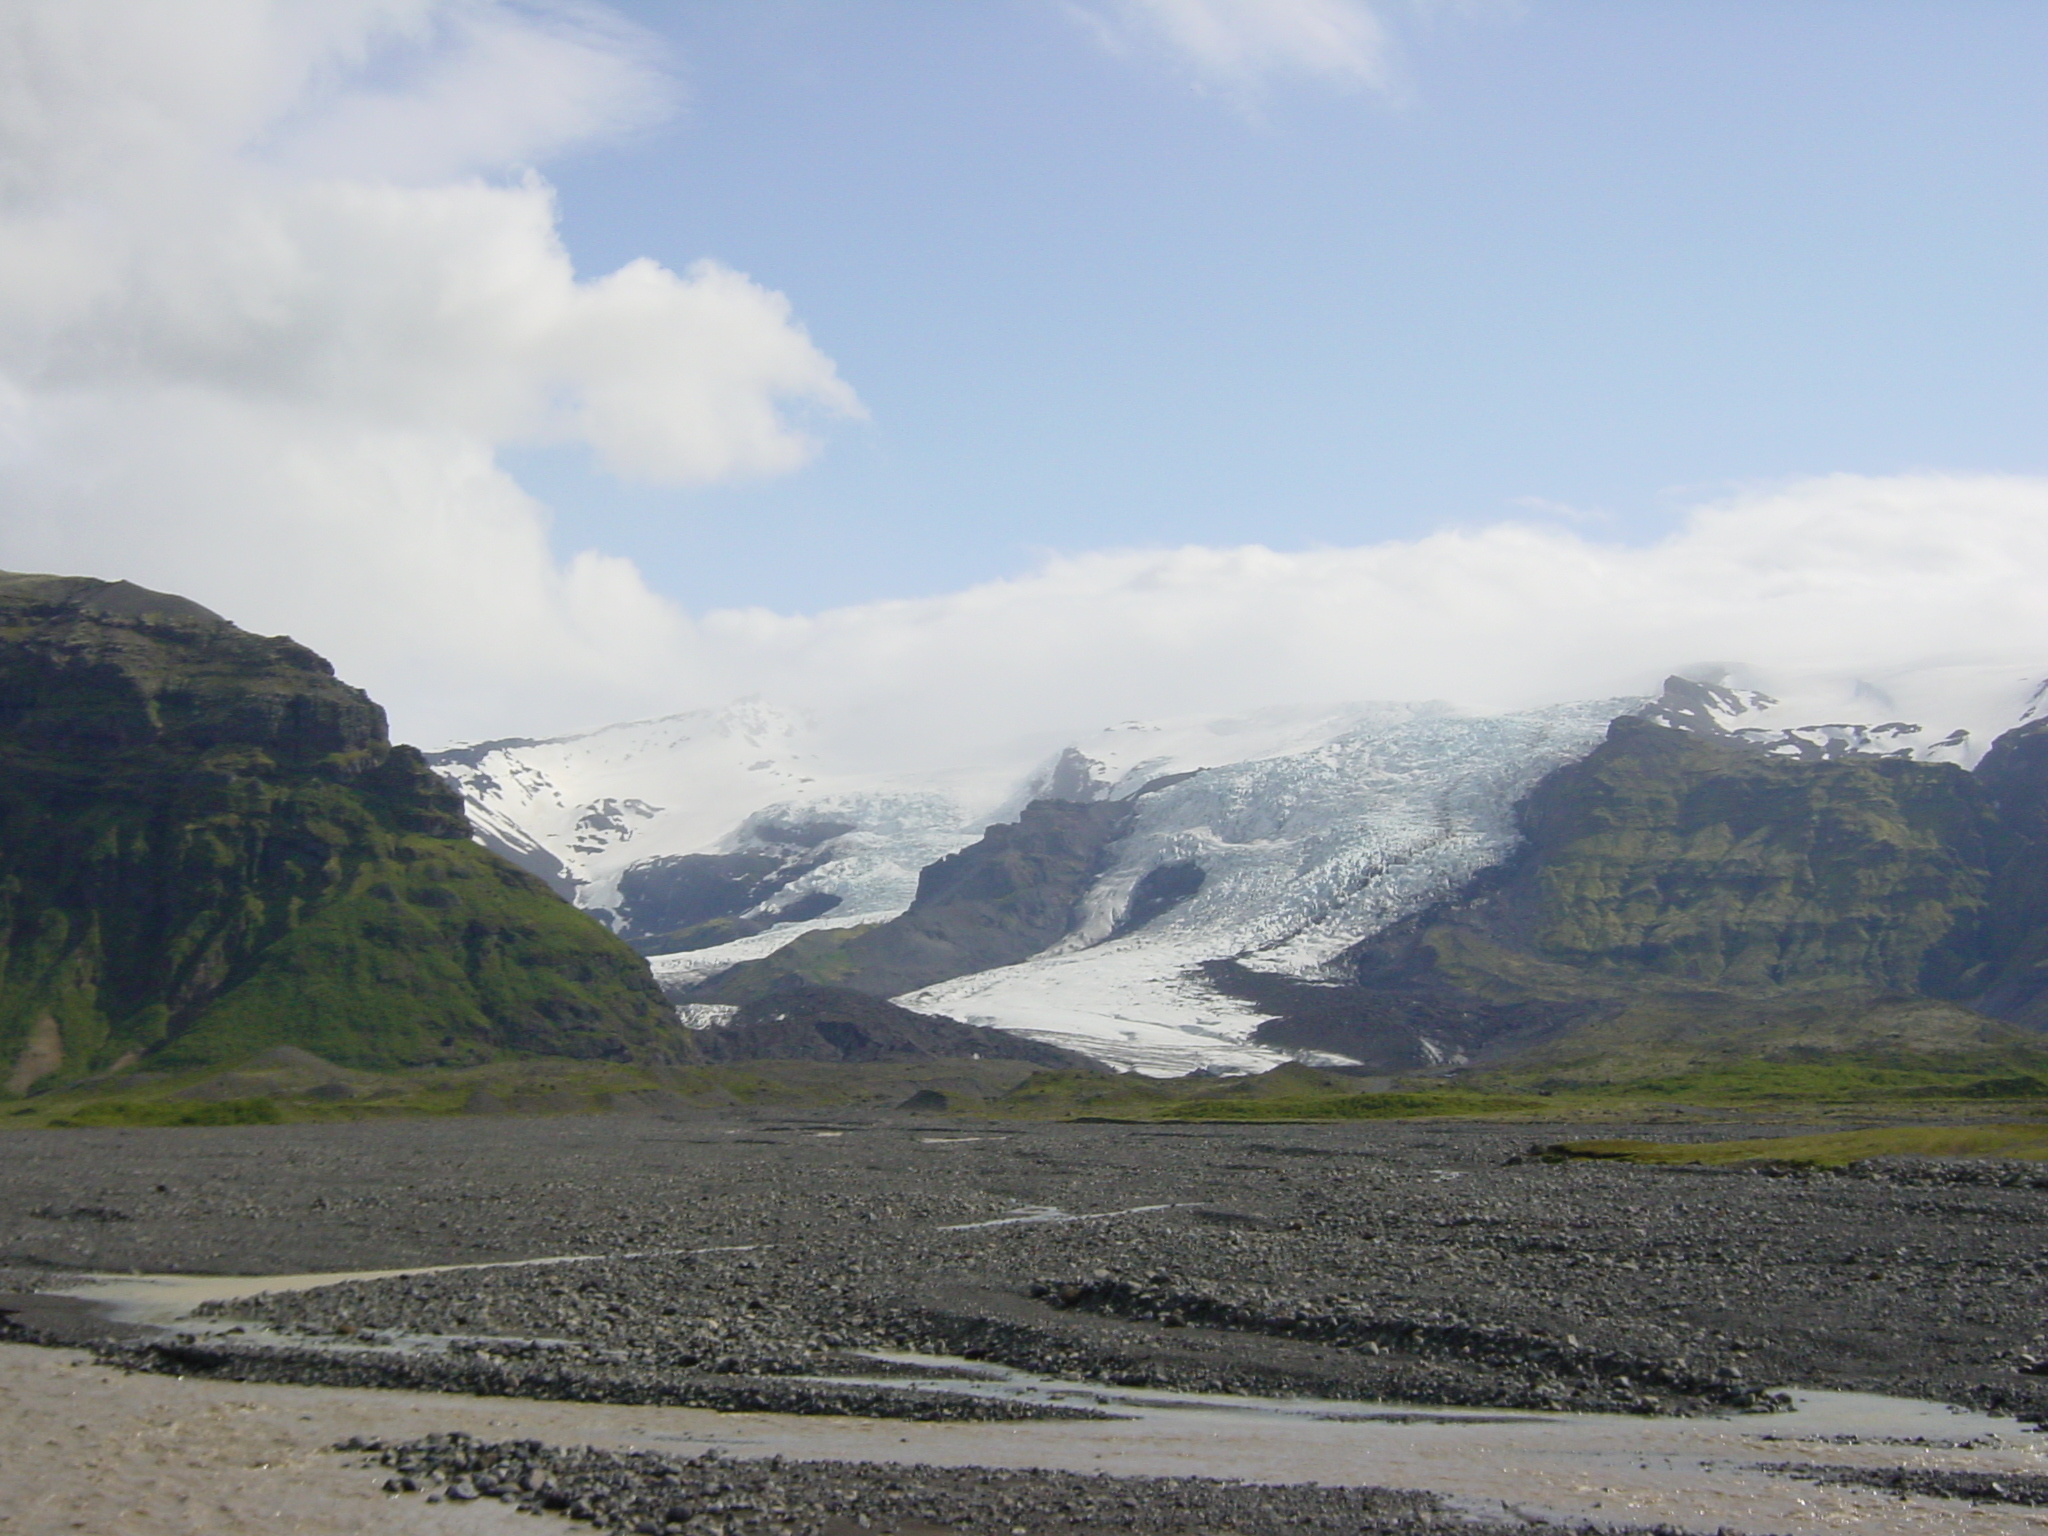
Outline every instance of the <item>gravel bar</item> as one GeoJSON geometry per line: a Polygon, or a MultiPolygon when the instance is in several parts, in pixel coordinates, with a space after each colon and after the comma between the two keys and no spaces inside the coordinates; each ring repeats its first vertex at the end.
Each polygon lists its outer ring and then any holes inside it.
{"type": "MultiPolygon", "coordinates": [[[[910,1115],[704,1114],[161,1130],[0,1132],[0,1267],[25,1292],[80,1272],[299,1273],[601,1256],[588,1263],[446,1270],[237,1301],[220,1312],[280,1338],[104,1339],[113,1359],[159,1369],[343,1385],[383,1379],[459,1391],[926,1416],[998,1411],[931,1393],[807,1384],[803,1376],[884,1377],[875,1350],[954,1356],[1095,1384],[1442,1405],[1680,1413],[1772,1404],[1767,1388],[1829,1386],[1949,1401],[2038,1420],[2048,1415],[2048,1193],[2034,1167],[1896,1160],[1850,1177],[1542,1161],[1524,1154],[1567,1129],[1438,1123],[1124,1126],[958,1122],[910,1115]],[[397,1335],[439,1335],[433,1353],[375,1349],[397,1335]]],[[[1696,1135],[1749,1136],[1767,1128],[1730,1124],[1696,1135]]],[[[1614,1127],[1610,1134],[1672,1136],[1671,1127],[1614,1127]]],[[[40,1337],[30,1311],[11,1336],[40,1337]]]]}
{"type": "MultiPolygon", "coordinates": [[[[1252,1485],[1203,1479],[1126,1478],[1042,1471],[722,1458],[715,1453],[690,1459],[545,1446],[536,1440],[493,1444],[450,1433],[397,1444],[358,1440],[338,1446],[391,1470],[386,1491],[460,1503],[494,1499],[528,1512],[560,1514],[598,1530],[650,1536],[908,1536],[957,1530],[1013,1536],[1180,1536],[1203,1532],[1266,1536],[1503,1536],[1567,1528],[1527,1521],[1509,1525],[1461,1520],[1431,1495],[1374,1488],[1252,1485]]],[[[1581,1528],[1613,1536],[1613,1527],[1581,1528]]]]}

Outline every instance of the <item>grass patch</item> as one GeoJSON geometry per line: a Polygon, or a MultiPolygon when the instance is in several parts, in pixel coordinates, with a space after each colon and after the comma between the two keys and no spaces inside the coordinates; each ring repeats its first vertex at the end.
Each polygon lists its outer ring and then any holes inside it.
{"type": "Polygon", "coordinates": [[[145,1100],[104,1100],[79,1106],[72,1113],[52,1119],[46,1123],[56,1128],[171,1127],[231,1126],[281,1123],[285,1117],[272,1099],[259,1097],[215,1102],[183,1102],[165,1099],[145,1100]]]}
{"type": "Polygon", "coordinates": [[[1981,1063],[1947,1068],[1865,1060],[1807,1062],[1750,1060],[1576,1090],[1589,1096],[1682,1100],[1699,1103],[1807,1102],[1811,1103],[1941,1099],[2020,1099],[2048,1097],[2048,1078],[2033,1072],[1988,1070],[1981,1063]]]}
{"type": "Polygon", "coordinates": [[[1838,1168],[1869,1158],[1888,1156],[1959,1157],[2048,1160],[2048,1123],[1977,1126],[1887,1127],[1857,1131],[1686,1144],[1623,1140],[1592,1140],[1560,1144],[1549,1150],[1559,1158],[1631,1162],[1641,1164],[1722,1166],[1755,1163],[1795,1167],[1838,1168]]]}
{"type": "MultiPolygon", "coordinates": [[[[1675,1050],[1663,1060],[1629,1059],[1628,1052],[1495,1068],[1460,1076],[1460,1087],[1495,1092],[1539,1092],[1589,1105],[1620,1100],[1734,1107],[1805,1105],[1908,1105],[1931,1101],[2048,1100],[2048,1055],[2035,1040],[1968,1043],[1959,1038],[1914,1050],[1901,1045],[1846,1047],[1776,1041],[1755,1050],[1675,1050]]],[[[1987,1035],[2003,1028],[1984,1022],[1987,1035]]]]}
{"type": "Polygon", "coordinates": [[[1198,1098],[1168,1105],[1157,1111],[1156,1119],[1179,1121],[1271,1121],[1388,1119],[1517,1114],[1549,1109],[1549,1102],[1532,1096],[1489,1095],[1454,1092],[1393,1092],[1352,1092],[1348,1093],[1257,1099],[1198,1098]]]}
{"type": "Polygon", "coordinates": [[[0,1127],[7,1129],[356,1122],[442,1117],[652,1113],[741,1107],[796,1114],[895,1107],[923,1089],[941,1091],[952,1107],[972,1114],[1032,1073],[1026,1063],[975,1059],[843,1064],[802,1061],[668,1067],[554,1058],[515,1058],[468,1066],[371,1071],[342,1067],[297,1048],[274,1048],[232,1067],[168,1073],[136,1071],[0,1107],[0,1127]]]}

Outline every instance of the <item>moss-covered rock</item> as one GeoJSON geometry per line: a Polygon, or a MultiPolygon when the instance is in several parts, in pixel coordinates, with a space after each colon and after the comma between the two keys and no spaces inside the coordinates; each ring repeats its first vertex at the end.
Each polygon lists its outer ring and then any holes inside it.
{"type": "Polygon", "coordinates": [[[1541,960],[1621,976],[1744,989],[1849,980],[1900,991],[1918,990],[1931,955],[1979,920],[1984,909],[1992,819],[1971,776],[1955,766],[1867,756],[1808,762],[1776,756],[1743,744],[1623,718],[1591,755],[1546,777],[1520,808],[1525,850],[1486,904],[1488,928],[1517,937],[1541,960]]]}
{"type": "Polygon", "coordinates": [[[2003,734],[1987,754],[1974,775],[1997,819],[1998,833],[1991,843],[1987,895],[1983,919],[1973,944],[1957,947],[1947,985],[1953,995],[1974,996],[1988,1013],[2048,1031],[2048,720],[2037,720],[2003,734]]]}
{"type": "Polygon", "coordinates": [[[337,1062],[366,1067],[478,1059],[511,1051],[607,1058],[686,1047],[642,960],[535,880],[474,845],[458,798],[409,747],[390,745],[381,708],[290,639],[251,636],[188,600],[81,578],[0,575],[0,1085],[16,1094],[138,1059],[175,1066],[226,1060],[277,1044],[301,1045],[337,1062]]]}
{"type": "Polygon", "coordinates": [[[1953,766],[1885,756],[1786,757],[1746,742],[1625,716],[1592,754],[1545,777],[1517,809],[1523,839],[1516,853],[1451,898],[1355,947],[1337,980],[1314,986],[1211,966],[1212,980],[1280,1015],[1259,1032],[1268,1043],[1335,1050],[1392,1068],[1542,1052],[1578,1063],[1683,1057],[1687,1042],[1740,1041],[1762,1054],[1822,1038],[1838,1049],[1914,1049],[1898,1028],[1902,999],[1945,999],[1932,1049],[1986,1052],[2013,1044],[1986,1016],[2048,1026],[2048,730],[2031,726],[2003,737],[1975,775],[1953,766]]]}

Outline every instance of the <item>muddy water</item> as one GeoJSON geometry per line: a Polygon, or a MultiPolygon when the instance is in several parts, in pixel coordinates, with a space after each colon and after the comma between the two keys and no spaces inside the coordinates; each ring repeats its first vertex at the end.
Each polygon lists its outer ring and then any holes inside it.
{"type": "Polygon", "coordinates": [[[161,1327],[177,1324],[183,1332],[211,1326],[210,1320],[192,1318],[192,1313],[206,1303],[244,1300],[263,1294],[310,1290],[349,1282],[382,1280],[454,1272],[583,1264],[613,1260],[755,1250],[760,1245],[746,1244],[707,1248],[677,1248],[620,1254],[556,1256],[534,1259],[379,1270],[257,1276],[153,1274],[89,1276],[68,1287],[52,1287],[48,1293],[93,1302],[111,1321],[161,1327]]]}
{"type": "MultiPolygon", "coordinates": [[[[2048,1512],[1820,1486],[1763,1469],[1769,1463],[1911,1466],[2004,1473],[2048,1473],[2048,1438],[2005,1420],[1915,1400],[1851,1393],[1793,1391],[1790,1412],[1665,1419],[1615,1415],[1453,1411],[1307,1399],[1265,1399],[1100,1387],[958,1361],[899,1355],[882,1358],[941,1371],[928,1379],[877,1378],[875,1384],[1099,1408],[1113,1420],[949,1424],[660,1409],[632,1409],[625,1433],[620,1410],[538,1403],[560,1441],[563,1422],[580,1426],[568,1439],[690,1454],[714,1445],[731,1454],[1067,1469],[1135,1475],[1230,1477],[1251,1481],[1381,1485],[1434,1490],[1468,1513],[1619,1525],[1669,1524],[1691,1531],[1933,1533],[2048,1533],[2048,1512]]],[[[434,1271],[413,1269],[322,1276],[101,1276],[64,1292],[103,1306],[116,1320],[218,1333],[236,1324],[189,1315],[205,1302],[434,1271]]],[[[386,1347],[432,1348],[444,1340],[393,1338],[386,1347]]],[[[496,1411],[516,1418],[529,1410],[504,1403],[496,1411]]],[[[596,1256],[578,1256],[532,1263],[586,1263],[596,1256]]]]}

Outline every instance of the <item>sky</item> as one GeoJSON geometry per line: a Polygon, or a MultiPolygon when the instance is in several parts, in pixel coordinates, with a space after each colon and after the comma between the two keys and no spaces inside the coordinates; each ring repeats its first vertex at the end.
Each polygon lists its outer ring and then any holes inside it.
{"type": "Polygon", "coordinates": [[[1495,708],[1645,690],[1674,668],[1832,669],[1876,679],[1959,665],[2048,675],[2048,357],[2047,9],[2025,0],[862,0],[181,0],[21,0],[0,15],[0,566],[131,578],[315,646],[421,743],[564,731],[760,695],[813,712],[878,759],[962,755],[1122,717],[1380,696],[1495,708]]]}

